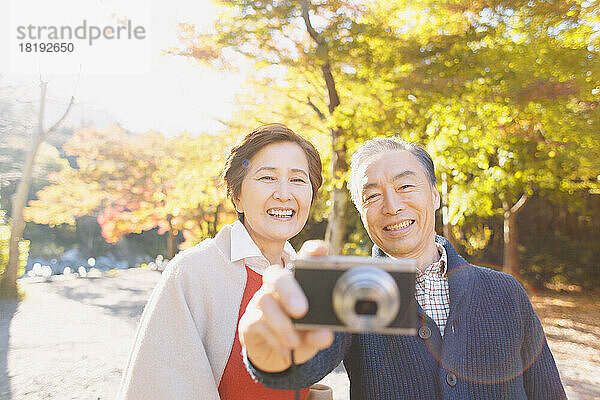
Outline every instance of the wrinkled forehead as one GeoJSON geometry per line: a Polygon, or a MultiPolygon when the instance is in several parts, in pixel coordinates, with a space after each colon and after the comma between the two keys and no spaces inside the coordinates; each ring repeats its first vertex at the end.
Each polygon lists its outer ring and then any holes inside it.
{"type": "Polygon", "coordinates": [[[426,178],[426,174],[423,167],[415,156],[409,152],[404,150],[392,150],[385,152],[376,154],[368,158],[358,167],[357,176],[361,186],[362,187],[370,181],[378,180],[382,178],[390,178],[408,172],[412,175],[426,178]]]}

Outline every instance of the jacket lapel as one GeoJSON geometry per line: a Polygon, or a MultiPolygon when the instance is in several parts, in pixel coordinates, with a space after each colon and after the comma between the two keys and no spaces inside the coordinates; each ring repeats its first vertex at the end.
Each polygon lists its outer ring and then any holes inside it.
{"type": "Polygon", "coordinates": [[[465,295],[472,292],[473,282],[472,275],[474,271],[471,265],[465,259],[458,255],[451,243],[445,238],[441,236],[436,236],[435,241],[444,246],[447,254],[448,262],[447,268],[449,293],[450,309],[446,326],[450,326],[455,319],[456,309],[460,306],[462,301],[466,298],[465,295]]]}

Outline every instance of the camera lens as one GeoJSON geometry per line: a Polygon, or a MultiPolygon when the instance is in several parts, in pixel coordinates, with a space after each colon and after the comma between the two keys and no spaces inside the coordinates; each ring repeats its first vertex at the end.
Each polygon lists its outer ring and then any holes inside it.
{"type": "Polygon", "coordinates": [[[373,315],[377,314],[377,309],[378,307],[376,302],[375,301],[365,300],[358,300],[355,306],[355,310],[356,314],[361,315],[373,315]]]}
{"type": "Polygon", "coordinates": [[[393,278],[388,272],[373,266],[359,266],[348,270],[341,275],[335,284],[332,294],[332,304],[337,317],[343,323],[350,329],[363,332],[373,331],[388,326],[395,318],[400,308],[400,292],[393,278]]]}

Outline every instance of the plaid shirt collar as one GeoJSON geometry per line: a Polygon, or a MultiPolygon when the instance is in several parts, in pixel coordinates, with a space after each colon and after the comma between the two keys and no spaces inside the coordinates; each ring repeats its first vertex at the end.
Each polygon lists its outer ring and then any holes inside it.
{"type": "Polygon", "coordinates": [[[432,277],[442,278],[446,277],[447,273],[447,254],[445,248],[440,244],[436,242],[436,246],[440,257],[439,260],[433,263],[423,270],[417,269],[417,279],[425,278],[425,276],[432,277]]]}
{"type": "MultiPolygon", "coordinates": [[[[435,242],[438,252],[439,256],[440,256],[439,260],[430,265],[422,271],[418,267],[416,275],[417,279],[422,278],[425,276],[443,278],[447,276],[447,254],[444,246],[439,243],[435,242]]],[[[394,257],[385,252],[381,251],[390,258],[394,259],[394,257]]]]}

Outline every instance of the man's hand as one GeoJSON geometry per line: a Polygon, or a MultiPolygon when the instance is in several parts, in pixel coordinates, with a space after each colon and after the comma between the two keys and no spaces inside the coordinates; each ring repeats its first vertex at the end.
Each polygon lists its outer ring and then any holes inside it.
{"type": "MultiPolygon", "coordinates": [[[[263,285],[250,301],[244,314],[240,319],[238,331],[241,344],[246,347],[248,358],[258,368],[266,372],[281,372],[291,367],[291,351],[294,350],[294,360],[296,364],[302,364],[315,356],[317,352],[330,346],[333,341],[333,332],[328,330],[295,330],[291,318],[299,318],[306,314],[308,307],[307,300],[298,284],[289,271],[283,269],[279,266],[274,265],[266,269],[263,278],[263,285]]],[[[320,241],[307,241],[299,252],[299,256],[325,256],[328,252],[326,245],[320,241]]]]}

